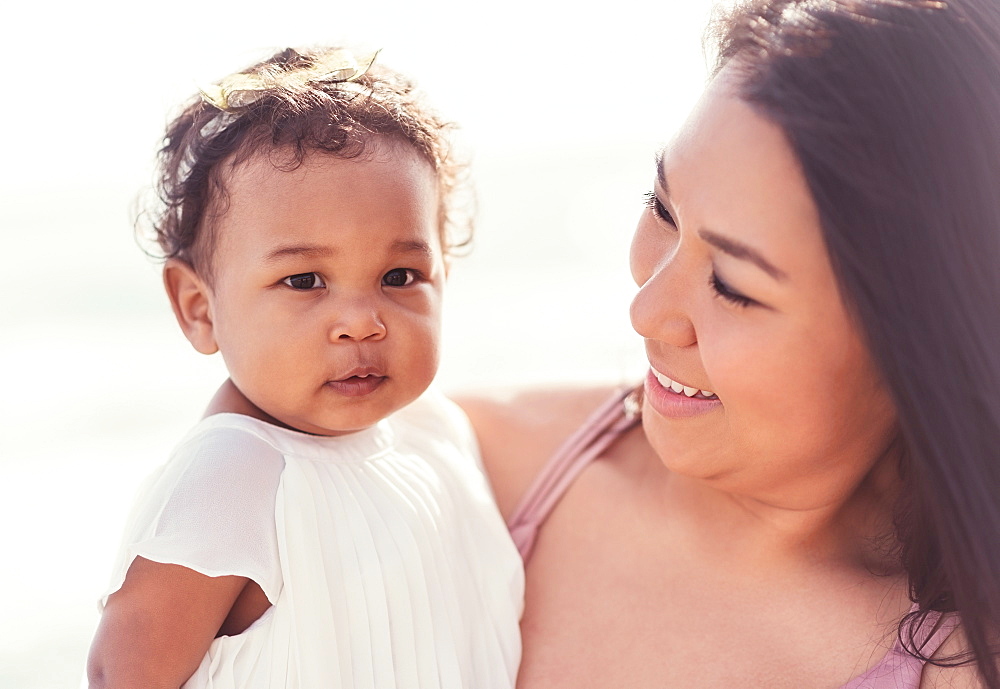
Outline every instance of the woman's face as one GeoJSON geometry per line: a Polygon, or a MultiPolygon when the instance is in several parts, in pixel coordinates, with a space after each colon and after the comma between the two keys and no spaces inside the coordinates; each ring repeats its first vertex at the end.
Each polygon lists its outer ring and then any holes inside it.
{"type": "Polygon", "coordinates": [[[821,234],[818,213],[796,159],[782,131],[737,97],[734,73],[726,69],[715,80],[678,135],[658,160],[653,194],[638,226],[631,249],[631,271],[640,289],[630,309],[634,328],[644,337],[651,370],[646,382],[644,424],[650,442],[671,471],[709,481],[720,488],[801,510],[847,497],[888,447],[894,432],[895,413],[853,321],[842,302],[821,234]]]}

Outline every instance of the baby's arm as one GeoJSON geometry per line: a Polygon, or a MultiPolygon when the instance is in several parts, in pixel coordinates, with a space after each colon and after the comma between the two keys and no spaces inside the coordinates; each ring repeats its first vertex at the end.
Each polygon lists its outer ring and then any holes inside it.
{"type": "Polygon", "coordinates": [[[194,673],[212,642],[223,626],[248,583],[248,578],[237,576],[210,577],[178,565],[160,563],[138,557],[132,562],[122,587],[108,597],[90,652],[87,670],[90,688],[140,688],[145,689],[178,688],[194,673]]]}
{"type": "Polygon", "coordinates": [[[197,670],[216,636],[240,634],[265,613],[282,587],[274,511],[285,458],[270,443],[239,426],[216,424],[193,432],[176,448],[169,461],[146,482],[130,515],[119,557],[88,662],[90,687],[178,688],[197,670]]]}

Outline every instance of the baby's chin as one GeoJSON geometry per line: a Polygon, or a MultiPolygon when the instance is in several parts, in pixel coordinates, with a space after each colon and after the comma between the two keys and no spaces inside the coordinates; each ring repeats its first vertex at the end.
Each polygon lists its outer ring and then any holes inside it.
{"type": "Polygon", "coordinates": [[[373,427],[381,421],[411,403],[415,398],[400,399],[395,396],[388,395],[380,397],[376,394],[359,398],[349,397],[345,400],[336,394],[336,403],[329,408],[309,411],[299,410],[283,413],[279,410],[272,411],[252,404],[255,413],[249,415],[273,425],[306,434],[322,437],[333,437],[351,434],[373,427]]]}

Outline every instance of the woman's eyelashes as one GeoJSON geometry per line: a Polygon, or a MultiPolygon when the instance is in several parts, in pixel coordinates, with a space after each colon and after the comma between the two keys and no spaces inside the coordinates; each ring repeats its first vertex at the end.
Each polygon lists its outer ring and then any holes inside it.
{"type": "Polygon", "coordinates": [[[645,193],[645,206],[651,210],[662,220],[672,226],[676,227],[676,223],[670,213],[658,198],[653,190],[645,193]]]}
{"type": "Polygon", "coordinates": [[[713,271],[710,277],[709,284],[717,295],[733,304],[741,307],[745,307],[755,303],[753,300],[733,290],[720,280],[716,273],[713,271]]]}

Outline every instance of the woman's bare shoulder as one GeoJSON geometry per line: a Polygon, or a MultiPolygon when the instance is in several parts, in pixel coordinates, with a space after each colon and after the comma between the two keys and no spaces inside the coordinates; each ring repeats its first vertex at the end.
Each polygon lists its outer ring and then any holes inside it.
{"type": "MultiPolygon", "coordinates": [[[[921,678],[920,689],[987,689],[980,676],[974,663],[968,663],[952,667],[943,667],[928,662],[924,668],[921,678]]],[[[946,659],[967,654],[969,647],[968,641],[960,625],[950,635],[934,655],[935,658],[946,659]]]]}
{"type": "Polygon", "coordinates": [[[584,422],[591,412],[620,387],[611,385],[577,386],[565,385],[515,389],[496,389],[453,394],[452,398],[465,410],[475,428],[487,473],[503,515],[508,517],[546,461],[566,438],[584,422]]]}

